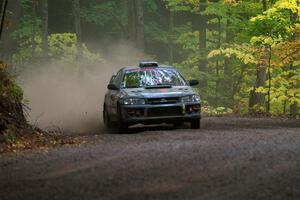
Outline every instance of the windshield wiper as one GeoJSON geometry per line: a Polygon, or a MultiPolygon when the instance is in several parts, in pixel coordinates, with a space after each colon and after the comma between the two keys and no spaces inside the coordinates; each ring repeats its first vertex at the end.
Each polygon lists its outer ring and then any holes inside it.
{"type": "Polygon", "coordinates": [[[125,89],[131,89],[136,88],[140,88],[140,86],[128,86],[126,87],[122,87],[125,89]]]}
{"type": "Polygon", "coordinates": [[[170,84],[157,84],[159,85],[155,85],[145,86],[145,89],[149,89],[164,88],[172,88],[172,85],[170,84]]]}

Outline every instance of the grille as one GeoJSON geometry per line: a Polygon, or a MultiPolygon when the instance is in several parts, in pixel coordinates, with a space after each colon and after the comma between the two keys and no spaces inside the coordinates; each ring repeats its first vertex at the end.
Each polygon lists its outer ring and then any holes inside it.
{"type": "Polygon", "coordinates": [[[169,104],[178,103],[179,99],[178,97],[169,97],[165,98],[151,98],[147,99],[148,104],[169,104]]]}
{"type": "Polygon", "coordinates": [[[172,116],[176,115],[174,116],[182,115],[182,108],[180,107],[160,107],[156,108],[150,108],[148,111],[148,116],[151,117],[168,116],[172,116]]]}

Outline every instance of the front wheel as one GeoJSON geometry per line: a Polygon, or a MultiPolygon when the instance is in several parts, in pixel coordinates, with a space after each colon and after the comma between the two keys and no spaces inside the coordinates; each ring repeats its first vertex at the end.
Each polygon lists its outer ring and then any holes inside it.
{"type": "Polygon", "coordinates": [[[104,105],[103,114],[103,121],[105,125],[107,128],[111,128],[112,127],[111,122],[109,115],[105,106],[104,105]]]}
{"type": "Polygon", "coordinates": [[[191,122],[191,129],[200,129],[200,119],[193,119],[191,122]]]}
{"type": "Polygon", "coordinates": [[[182,128],[184,124],[184,122],[175,122],[177,123],[173,123],[173,127],[176,129],[182,128]]]}
{"type": "Polygon", "coordinates": [[[128,125],[122,122],[119,122],[119,125],[118,130],[119,134],[126,134],[128,131],[128,125]]]}
{"type": "Polygon", "coordinates": [[[118,107],[118,130],[119,134],[126,134],[128,131],[128,127],[127,123],[125,123],[122,117],[122,115],[120,107],[118,107]]]}

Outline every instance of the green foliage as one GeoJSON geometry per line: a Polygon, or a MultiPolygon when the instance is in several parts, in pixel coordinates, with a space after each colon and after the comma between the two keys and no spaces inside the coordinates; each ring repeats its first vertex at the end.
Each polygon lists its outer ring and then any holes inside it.
{"type": "MultiPolygon", "coordinates": [[[[77,58],[79,51],[78,53],[79,50],[76,45],[77,43],[77,39],[76,34],[72,33],[63,33],[59,34],[52,34],[50,35],[48,40],[49,44],[49,55],[51,59],[64,61],[68,63],[76,62],[76,58],[77,58]]],[[[80,52],[81,50],[82,55],[81,59],[86,60],[92,63],[102,62],[100,55],[93,53],[89,51],[86,45],[82,44],[80,48],[81,48],[80,52]]]]}
{"type": "MultiPolygon", "coordinates": [[[[264,49],[258,49],[256,45],[269,45],[276,49],[276,45],[283,43],[291,39],[297,31],[297,25],[292,20],[291,16],[297,14],[299,7],[295,1],[288,1],[282,0],[276,2],[272,7],[265,12],[261,13],[257,12],[257,9],[262,7],[256,3],[244,2],[235,3],[234,7],[231,7],[226,11],[226,6],[217,8],[219,6],[208,7],[207,13],[213,13],[219,9],[221,14],[219,16],[226,19],[226,13],[229,9],[232,11],[227,19],[230,24],[229,30],[238,30],[239,25],[235,22],[244,23],[243,30],[236,34],[234,40],[236,44],[226,44],[222,47],[211,51],[208,55],[208,60],[221,62],[220,61],[225,59],[236,60],[235,64],[239,64],[242,66],[237,68],[233,64],[232,69],[240,70],[242,77],[237,83],[238,90],[234,97],[235,105],[240,104],[247,108],[248,104],[249,92],[252,84],[256,77],[254,73],[255,66],[262,62],[267,67],[266,53],[264,49]],[[249,14],[249,20],[245,22],[241,21],[241,16],[235,12],[235,7],[239,9],[248,4],[247,9],[252,8],[248,11],[242,10],[243,15],[249,14]]],[[[286,51],[293,52],[297,50],[288,50],[291,46],[285,45],[285,49],[277,50],[279,54],[271,56],[271,85],[271,113],[276,114],[286,112],[287,108],[294,103],[298,103],[298,89],[300,80],[295,80],[297,70],[293,71],[293,76],[285,76],[285,80],[288,80],[288,86],[293,82],[295,86],[289,87],[281,87],[276,84],[276,79],[281,76],[281,73],[286,72],[292,74],[285,69],[280,69],[274,70],[275,65],[282,66],[286,66],[279,57],[286,51]]],[[[267,83],[265,88],[262,87],[256,88],[255,92],[265,95],[267,95],[269,90],[267,83]]],[[[258,112],[264,112],[264,107],[259,106],[252,108],[258,112]]],[[[297,62],[296,55],[289,59],[292,62],[297,62]]],[[[238,76],[233,75],[230,79],[235,81],[238,76]]]]}
{"type": "Polygon", "coordinates": [[[231,108],[219,107],[214,107],[207,105],[203,105],[202,108],[202,113],[205,115],[226,115],[233,114],[233,110],[231,108]]]}
{"type": "Polygon", "coordinates": [[[198,3],[197,1],[189,0],[163,0],[168,4],[166,4],[168,8],[172,11],[191,11],[196,12],[198,8],[197,3],[198,3]]]}
{"type": "MultiPolygon", "coordinates": [[[[60,33],[56,34],[52,34],[48,37],[49,55],[49,59],[52,59],[54,61],[58,61],[73,65],[73,64],[77,63],[78,52],[77,45],[77,39],[76,34],[72,33],[60,33]]],[[[23,64],[32,60],[32,56],[30,47],[30,45],[28,49],[28,43],[25,42],[23,47],[21,48],[18,53],[13,56],[14,65],[23,64]]],[[[103,60],[99,54],[96,54],[89,51],[86,45],[82,44],[80,52],[83,54],[80,59],[86,63],[90,63],[91,65],[96,63],[103,62],[103,60]]],[[[37,56],[41,56],[41,40],[40,36],[36,36],[36,52],[37,56]]]]}
{"type": "MultiPolygon", "coordinates": [[[[36,24],[35,25],[35,30],[39,31],[39,29],[41,22],[37,17],[33,22],[30,16],[29,15],[25,15],[22,19],[21,22],[18,27],[19,27],[18,29],[11,34],[11,37],[16,40],[17,40],[22,46],[24,41],[25,43],[28,39],[29,37],[30,39],[33,33],[32,30],[32,23],[36,24]]],[[[34,34],[39,34],[39,32],[38,32],[34,34]]]]}
{"type": "Polygon", "coordinates": [[[77,47],[76,45],[77,41],[76,34],[70,33],[64,33],[60,34],[54,34],[50,35],[48,39],[49,47],[49,56],[55,59],[59,59],[64,58],[62,59],[69,60],[67,59],[73,60],[77,53],[77,47]]]}
{"type": "Polygon", "coordinates": [[[17,143],[17,136],[15,135],[12,127],[10,127],[6,129],[3,135],[4,135],[4,139],[6,143],[12,144],[17,143]]]}
{"type": "Polygon", "coordinates": [[[11,95],[13,102],[17,103],[18,102],[22,102],[23,98],[23,93],[22,89],[16,82],[12,82],[9,86],[8,89],[8,93],[11,95]]]}
{"type": "Polygon", "coordinates": [[[1,127],[0,134],[3,134],[5,141],[12,143],[16,141],[15,132],[18,128],[25,123],[25,118],[23,112],[22,106],[23,94],[22,90],[16,83],[14,77],[10,76],[6,71],[6,65],[0,60],[0,123],[1,127]]]}
{"type": "MultiPolygon", "coordinates": [[[[172,63],[184,74],[187,79],[197,79],[202,83],[196,89],[200,94],[205,103],[204,111],[208,113],[221,114],[229,112],[244,114],[248,112],[249,96],[252,91],[265,97],[269,93],[268,77],[265,77],[267,83],[258,85],[258,72],[262,69],[271,69],[271,85],[270,90],[271,102],[271,114],[278,114],[287,113],[291,104],[300,103],[300,74],[299,70],[300,62],[300,25],[299,21],[300,7],[297,0],[268,0],[265,10],[262,1],[244,0],[222,0],[216,1],[210,0],[206,1],[198,0],[166,0],[162,1],[150,0],[143,0],[144,14],[145,52],[159,58],[161,62],[172,63]],[[200,43],[200,36],[202,28],[206,28],[206,48],[201,48],[200,43]],[[198,27],[202,18],[206,19],[206,27],[198,27]],[[169,16],[173,16],[174,24],[170,26],[172,18],[169,16]]],[[[92,38],[93,42],[128,40],[129,36],[129,7],[126,1],[112,0],[101,1],[95,0],[81,2],[81,14],[84,36],[92,38]]],[[[31,14],[32,0],[22,0],[23,16],[17,30],[10,35],[19,44],[18,49],[13,56],[13,63],[22,67],[40,58],[42,54],[41,49],[41,22],[39,14],[33,22],[31,14]],[[35,25],[35,39],[36,47],[32,53],[32,23],[35,25]],[[31,58],[34,51],[36,58],[31,58]]],[[[86,44],[82,44],[79,52],[77,48],[77,39],[72,29],[59,33],[50,33],[49,38],[49,59],[58,61],[68,65],[78,67],[78,55],[82,52],[81,59],[92,64],[102,61],[101,56],[90,51],[86,44]]],[[[265,112],[265,101],[262,105],[257,105],[250,109],[260,113],[265,112]]],[[[73,13],[65,13],[69,17],[73,13]]]]}
{"type": "Polygon", "coordinates": [[[9,106],[5,103],[8,102],[13,104],[20,103],[21,103],[23,99],[23,92],[20,86],[15,82],[15,78],[9,75],[5,72],[6,66],[0,60],[0,101],[2,101],[2,103],[0,107],[1,109],[1,106],[9,106]]]}
{"type": "Polygon", "coordinates": [[[20,0],[21,5],[25,12],[26,10],[27,12],[31,10],[32,8],[32,3],[35,1],[33,0],[20,0]]]}
{"type": "Polygon", "coordinates": [[[272,45],[276,43],[284,41],[290,38],[294,34],[295,30],[295,26],[291,19],[291,14],[293,13],[295,14],[300,13],[300,10],[296,0],[279,0],[274,6],[262,14],[255,17],[251,18],[250,22],[251,22],[249,29],[250,33],[253,34],[252,43],[256,43],[272,45]]]}
{"type": "Polygon", "coordinates": [[[257,59],[248,51],[242,51],[244,50],[249,50],[249,48],[247,49],[247,47],[243,46],[241,49],[241,45],[240,47],[232,48],[228,48],[224,49],[222,48],[214,50],[211,51],[208,55],[208,59],[211,59],[216,57],[220,57],[235,58],[244,63],[245,64],[257,64],[257,59]]]}
{"type": "Polygon", "coordinates": [[[147,36],[148,40],[148,41],[152,41],[159,42],[167,44],[169,41],[169,36],[167,31],[165,31],[161,25],[155,22],[151,22],[146,25],[148,26],[145,26],[145,35],[147,36]]]}
{"type": "Polygon", "coordinates": [[[177,38],[176,43],[182,45],[183,50],[191,50],[193,52],[199,51],[199,31],[194,31],[192,32],[185,32],[183,33],[177,38]]]}
{"type": "MultiPolygon", "coordinates": [[[[300,104],[300,88],[298,87],[300,80],[300,69],[284,70],[286,69],[278,68],[272,73],[277,74],[272,78],[271,85],[272,83],[271,92],[271,106],[272,110],[271,110],[273,114],[282,114],[286,111],[289,106],[295,103],[300,104]]],[[[268,89],[268,85],[264,88],[256,88],[257,92],[262,92],[263,94],[267,94],[268,89]]]]}
{"type": "Polygon", "coordinates": [[[125,26],[127,22],[127,16],[125,12],[126,11],[119,8],[125,7],[124,6],[125,2],[119,1],[117,0],[105,1],[102,3],[98,3],[100,2],[94,0],[89,2],[89,4],[81,9],[81,15],[85,21],[97,24],[98,25],[102,26],[114,24],[115,25],[114,21],[116,21],[123,26],[125,26]]]}

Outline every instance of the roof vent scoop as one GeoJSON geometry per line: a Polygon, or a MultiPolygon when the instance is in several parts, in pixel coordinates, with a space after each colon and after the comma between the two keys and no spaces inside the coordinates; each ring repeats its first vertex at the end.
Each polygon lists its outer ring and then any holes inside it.
{"type": "Polygon", "coordinates": [[[139,67],[143,68],[144,67],[158,67],[158,65],[159,67],[158,62],[152,61],[144,61],[146,62],[141,62],[139,63],[139,67]]]}

